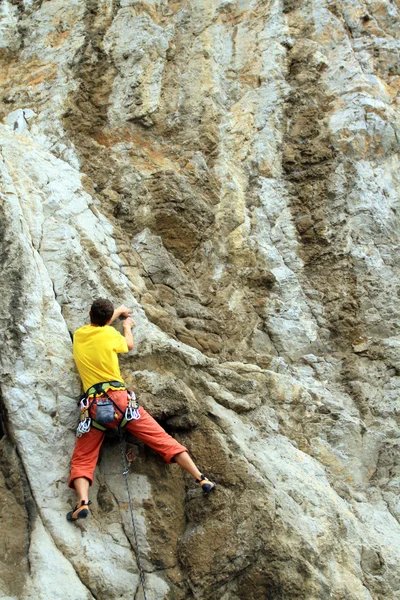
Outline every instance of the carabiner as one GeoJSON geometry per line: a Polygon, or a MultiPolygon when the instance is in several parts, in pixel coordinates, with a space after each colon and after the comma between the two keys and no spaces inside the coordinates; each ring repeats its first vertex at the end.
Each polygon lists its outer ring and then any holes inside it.
{"type": "Polygon", "coordinates": [[[80,402],[80,406],[82,411],[86,409],[89,409],[90,405],[89,398],[85,397],[83,398],[82,398],[80,402]]]}
{"type": "Polygon", "coordinates": [[[130,390],[128,392],[128,397],[130,401],[135,402],[136,402],[136,396],[134,391],[130,390]]]}
{"type": "Polygon", "coordinates": [[[88,417],[86,418],[78,424],[77,430],[77,434],[79,434],[81,435],[90,431],[91,423],[91,419],[92,418],[88,417]]]}
{"type": "Polygon", "coordinates": [[[138,408],[134,408],[130,406],[126,407],[125,416],[126,421],[136,420],[140,419],[140,414],[138,408]]]}
{"type": "Polygon", "coordinates": [[[128,450],[126,453],[126,459],[129,465],[133,462],[134,458],[134,454],[133,450],[128,450]]]}

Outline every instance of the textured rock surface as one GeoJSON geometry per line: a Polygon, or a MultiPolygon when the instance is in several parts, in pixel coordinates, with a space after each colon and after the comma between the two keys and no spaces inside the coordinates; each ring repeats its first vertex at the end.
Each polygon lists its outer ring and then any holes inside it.
{"type": "Polygon", "coordinates": [[[66,486],[77,415],[75,400],[81,391],[71,355],[71,333],[85,322],[90,301],[101,295],[134,307],[137,349],[123,359],[124,378],[138,391],[142,404],[172,433],[189,447],[197,463],[219,481],[218,493],[206,500],[188,477],[130,438],[136,457],[130,478],[149,599],[250,600],[389,600],[400,598],[400,428],[399,146],[400,126],[399,2],[388,0],[187,0],[72,0],[4,0],[0,7],[0,174],[1,178],[0,293],[1,351],[0,596],[9,600],[140,599],[139,575],[117,440],[110,438],[105,444],[92,493],[93,509],[90,521],[73,528],[64,518],[74,496],[66,486]]]}

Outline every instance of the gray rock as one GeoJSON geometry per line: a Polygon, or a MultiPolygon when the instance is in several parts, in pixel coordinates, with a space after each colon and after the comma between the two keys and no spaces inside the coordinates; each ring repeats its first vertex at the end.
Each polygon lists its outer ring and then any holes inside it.
{"type": "Polygon", "coordinates": [[[400,597],[399,337],[400,311],[398,238],[399,222],[399,9],[393,2],[287,0],[269,3],[200,1],[181,8],[164,0],[105,2],[31,1],[0,4],[0,179],[0,384],[0,513],[4,546],[0,548],[0,596],[11,599],[141,598],[137,558],[118,444],[112,436],[105,442],[91,494],[93,502],[90,521],[73,526],[64,518],[75,498],[66,485],[74,439],[80,383],[73,364],[70,334],[85,322],[91,301],[100,295],[132,307],[136,326],[134,351],[121,359],[123,376],[152,414],[189,449],[201,469],[218,481],[217,493],[205,499],[191,477],[168,465],[134,438],[126,440],[136,455],[129,478],[148,599],[251,600],[256,598],[378,600],[400,597]]]}

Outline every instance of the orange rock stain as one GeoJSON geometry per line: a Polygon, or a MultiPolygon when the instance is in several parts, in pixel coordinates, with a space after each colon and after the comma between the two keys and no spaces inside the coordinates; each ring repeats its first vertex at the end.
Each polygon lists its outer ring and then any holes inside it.
{"type": "Polygon", "coordinates": [[[119,129],[112,131],[99,131],[95,133],[94,138],[97,143],[107,148],[111,147],[119,143],[127,142],[132,144],[140,153],[135,162],[137,168],[140,170],[152,171],[160,169],[172,169],[181,173],[181,167],[174,159],[169,157],[151,140],[147,139],[139,134],[125,129],[119,129]]]}
{"type": "Polygon", "coordinates": [[[0,73],[0,85],[5,84],[10,88],[12,82],[14,87],[22,86],[26,87],[35,86],[46,81],[54,79],[57,71],[57,65],[53,63],[44,64],[39,62],[37,57],[29,62],[22,64],[11,63],[0,73]]]}

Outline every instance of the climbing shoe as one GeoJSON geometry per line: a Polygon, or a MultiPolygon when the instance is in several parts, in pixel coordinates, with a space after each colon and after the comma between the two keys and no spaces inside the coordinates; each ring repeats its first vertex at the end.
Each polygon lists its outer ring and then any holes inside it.
{"type": "Polygon", "coordinates": [[[200,485],[204,494],[208,494],[216,489],[216,483],[205,476],[205,475],[201,474],[201,478],[196,480],[200,485]]]}
{"type": "Polygon", "coordinates": [[[75,521],[82,518],[86,518],[89,514],[88,506],[92,504],[90,500],[86,503],[83,499],[80,503],[77,503],[73,510],[68,512],[66,516],[67,520],[71,521],[75,521]]]}

